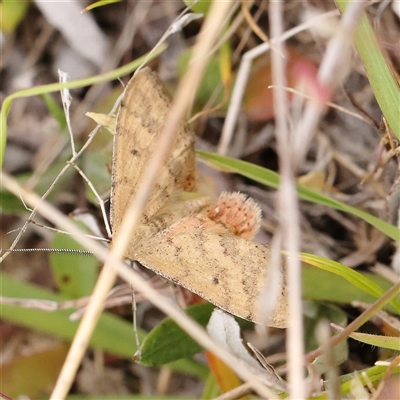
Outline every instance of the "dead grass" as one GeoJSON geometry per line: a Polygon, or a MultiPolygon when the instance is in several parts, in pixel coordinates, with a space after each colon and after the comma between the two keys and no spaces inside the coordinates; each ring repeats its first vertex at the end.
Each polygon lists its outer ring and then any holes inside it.
{"type": "MultiPolygon", "coordinates": [[[[252,118],[252,108],[233,113],[238,119],[224,146],[226,153],[279,172],[283,183],[279,194],[240,177],[200,168],[199,187],[214,198],[222,190],[240,190],[254,197],[264,211],[263,230],[255,240],[265,243],[275,236],[288,251],[301,251],[323,256],[364,272],[377,265],[396,281],[400,268],[391,261],[396,249],[391,239],[359,219],[332,209],[298,200],[294,191],[295,180],[396,225],[398,221],[398,141],[389,134],[381,120],[381,113],[359,57],[351,45],[344,59],[344,44],[350,44],[348,37],[340,38],[336,48],[329,52],[329,42],[339,26],[336,18],[331,18],[299,33],[286,41],[294,55],[297,69],[285,76],[285,59],[280,56],[287,50],[280,41],[273,42],[271,60],[267,59],[264,75],[272,74],[274,97],[259,97],[252,106],[275,107],[274,119],[263,121],[252,118]],[[306,103],[301,96],[288,94],[286,85],[300,90],[307,86],[306,94],[320,101],[306,103]],[[312,70],[323,63],[325,72],[318,83],[312,70]],[[343,110],[325,105],[328,99],[343,110]],[[299,72],[309,80],[301,81],[299,72]]],[[[34,5],[30,6],[18,26],[5,36],[2,57],[2,97],[21,89],[57,81],[57,68],[66,71],[72,79],[98,74],[128,63],[152,49],[183,8],[180,2],[129,2],[113,4],[95,9],[87,15],[92,19],[91,34],[83,30],[79,17],[66,21],[64,5],[50,11],[59,24],[69,25],[68,29],[54,28],[49,16],[34,5]]],[[[216,70],[207,69],[199,90],[206,90],[206,97],[213,97],[212,88],[223,91],[230,85],[244,55],[261,43],[256,27],[273,39],[302,24],[306,13],[314,10],[309,2],[288,2],[280,9],[262,0],[250,6],[251,21],[238,6],[229,19],[228,7],[208,17],[205,35],[192,50],[196,59],[183,79],[177,72],[182,68],[179,56],[192,46],[203,23],[201,19],[192,22],[180,32],[167,39],[168,49],[150,65],[159,72],[174,94],[175,104],[154,164],[148,171],[147,186],[141,192],[141,203],[135,204],[130,225],[139,217],[155,177],[156,165],[162,161],[180,118],[207,106],[193,95],[209,55],[224,65],[220,85],[213,87],[216,70]],[[232,58],[220,51],[222,33],[229,35],[232,58]],[[228,29],[219,32],[225,22],[228,29]]],[[[41,196],[70,158],[69,139],[62,121],[59,95],[32,97],[15,101],[7,120],[8,136],[3,170],[17,179],[28,178],[28,189],[41,196]],[[54,102],[59,111],[48,112],[54,102]]],[[[128,360],[95,350],[87,350],[81,339],[70,358],[75,362],[66,373],[72,385],[71,394],[121,396],[131,393],[200,399],[204,383],[192,374],[140,366],[128,360]],[[83,365],[74,376],[82,356],[83,365]]],[[[246,334],[289,381],[292,387],[291,398],[303,398],[320,390],[319,377],[313,370],[308,370],[310,381],[305,380],[301,361],[306,353],[317,347],[314,328],[321,317],[315,310],[320,306],[316,299],[302,304],[299,262],[293,257],[288,269],[293,323],[285,340],[285,331],[270,331],[267,337],[250,329],[246,334]],[[306,310],[307,318],[304,326],[302,308],[306,310]]],[[[19,369],[24,362],[41,363],[52,350],[57,358],[53,374],[30,392],[31,398],[51,393],[66,353],[65,344],[3,319],[1,327],[3,375],[19,369]]],[[[71,125],[75,146],[81,149],[93,127],[85,115],[86,111],[109,112],[122,89],[118,80],[72,91],[71,125]]],[[[111,135],[100,131],[77,162],[106,204],[110,189],[111,135]]],[[[97,204],[80,175],[71,169],[51,191],[48,201],[64,215],[78,208],[87,208],[100,220],[97,204]]],[[[48,258],[42,254],[25,256],[12,252],[2,263],[3,271],[21,281],[34,283],[51,290],[57,290],[48,258]]],[[[390,7],[378,2],[367,7],[370,18],[376,24],[382,47],[398,75],[399,58],[398,44],[399,18],[390,7]]],[[[8,249],[28,214],[19,201],[3,192],[2,207],[1,248],[8,249]]],[[[391,358],[387,352],[349,340],[349,355],[336,371],[340,375],[373,366],[376,360],[391,358]]],[[[200,147],[216,152],[227,106],[223,103],[220,108],[197,119],[193,127],[201,136],[200,147]]],[[[51,247],[54,233],[30,223],[17,248],[51,247]]],[[[160,320],[160,314],[146,300],[138,304],[140,328],[148,329],[160,320]]],[[[152,302],[173,315],[187,327],[191,324],[150,286],[143,292],[152,302]]],[[[400,330],[379,319],[372,319],[361,331],[395,336],[400,330]]],[[[98,294],[100,300],[106,296],[115,279],[115,272],[105,266],[100,279],[105,284],[98,294]]],[[[337,312],[349,323],[361,313],[347,301],[337,312]]],[[[213,342],[193,327],[191,332],[203,345],[218,352],[213,342]]],[[[91,303],[92,317],[86,335],[94,328],[102,301],[91,303]]],[[[273,397],[254,376],[250,386],[261,395],[273,397]]],[[[138,286],[142,280],[121,265],[121,275],[138,286]]],[[[130,305],[112,309],[121,318],[131,321],[130,305]]],[[[42,223],[55,222],[49,208],[35,219],[42,223]]],[[[335,8],[334,2],[317,2],[317,10],[326,12],[335,8]]],[[[104,259],[108,256],[102,246],[93,248],[104,259]]],[[[245,369],[235,366],[242,378],[250,379],[245,369]]],[[[220,357],[234,365],[230,355],[220,351],[220,357]]],[[[68,383],[59,393],[55,398],[62,398],[68,389],[68,383]]],[[[386,398],[370,389],[370,398],[386,398]]],[[[119,258],[125,253],[121,243],[119,258]]],[[[350,25],[357,19],[357,8],[350,25]]]]}

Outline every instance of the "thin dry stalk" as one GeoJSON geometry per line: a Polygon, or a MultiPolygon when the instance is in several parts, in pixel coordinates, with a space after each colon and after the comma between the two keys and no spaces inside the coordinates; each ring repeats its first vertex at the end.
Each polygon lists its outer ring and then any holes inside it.
{"type": "Polygon", "coordinates": [[[84,172],[80,169],[76,163],[71,163],[73,166],[81,176],[88,185],[97,199],[103,218],[108,238],[110,239],[112,236],[110,225],[109,225],[105,208],[104,202],[92,183],[86,176],[84,172]]]}
{"type": "MultiPolygon", "coordinates": [[[[365,6],[365,1],[353,1],[349,4],[335,35],[330,41],[318,72],[318,82],[321,86],[328,94],[333,92],[336,87],[340,84],[347,75],[349,62],[353,44],[353,39],[365,6]]],[[[304,159],[310,142],[315,132],[320,121],[326,110],[326,103],[317,97],[314,101],[309,101],[303,114],[302,118],[297,125],[293,135],[293,146],[296,150],[296,159],[293,160],[296,165],[300,165],[304,159]]]]}
{"type": "MultiPolygon", "coordinates": [[[[293,152],[290,141],[287,117],[288,113],[287,106],[287,92],[282,88],[286,86],[285,61],[281,56],[285,52],[283,44],[280,40],[276,45],[278,51],[271,54],[272,76],[274,84],[278,86],[274,88],[274,109],[275,113],[277,149],[280,163],[281,186],[278,195],[278,207],[281,225],[282,235],[285,239],[285,246],[289,253],[287,266],[288,272],[288,283],[290,323],[287,332],[287,347],[289,368],[288,372],[289,394],[291,399],[306,399],[306,390],[302,360],[304,356],[304,335],[302,314],[301,265],[298,255],[300,250],[300,220],[296,187],[295,172],[292,162],[293,152]]],[[[270,2],[269,19],[271,27],[271,38],[280,38],[283,33],[283,10],[281,2],[270,2]]]]}
{"type": "MultiPolygon", "coordinates": [[[[210,338],[201,331],[196,324],[185,317],[183,313],[145,284],[144,280],[119,261],[123,256],[129,243],[129,239],[139,219],[141,210],[143,209],[149,194],[157,177],[158,171],[167,155],[176,129],[186,110],[187,100],[196,88],[202,75],[210,48],[231,5],[229,2],[217,2],[213,4],[198,41],[194,49],[192,63],[189,70],[178,88],[176,100],[167,119],[165,128],[158,145],[158,150],[151,161],[145,175],[144,184],[127,211],[119,234],[115,241],[110,257],[101,251],[107,260],[93,293],[93,299],[79,327],[51,398],[59,400],[65,398],[68,392],[102,309],[104,301],[116,277],[113,267],[117,264],[120,275],[130,282],[134,288],[142,292],[156,305],[173,318],[204,346],[217,354],[229,364],[235,364],[234,359],[212,342],[210,338]]],[[[253,386],[260,394],[269,396],[271,392],[256,378],[244,368],[239,367],[239,374],[244,378],[252,381],[253,386]]]]}
{"type": "Polygon", "coordinates": [[[217,397],[212,400],[232,400],[241,398],[245,396],[251,392],[251,386],[249,383],[245,383],[241,385],[217,397]]]}
{"type": "MultiPolygon", "coordinates": [[[[169,299],[161,295],[155,290],[140,276],[136,273],[124,263],[118,260],[105,248],[96,242],[86,237],[81,230],[59,211],[36,195],[36,194],[26,190],[20,186],[9,176],[2,171],[0,177],[5,188],[14,193],[21,193],[26,202],[36,208],[38,212],[45,215],[52,223],[72,232],[79,237],[80,242],[97,256],[101,260],[107,262],[117,269],[119,275],[133,286],[136,290],[140,292],[161,310],[165,313],[170,315],[181,327],[205,348],[216,354],[225,362],[229,365],[244,379],[249,380],[252,386],[261,396],[268,398],[275,395],[259,381],[242,365],[219,345],[213,342],[207,334],[180,309],[175,306],[169,299]]],[[[85,332],[86,326],[82,323],[88,320],[86,316],[79,328],[85,332]]],[[[69,381],[62,381],[62,388],[68,391],[67,385],[69,381]]],[[[99,298],[95,288],[93,295],[94,298],[99,298]]],[[[64,398],[57,395],[52,397],[58,400],[64,398]]],[[[87,343],[80,341],[80,345],[87,347],[87,343]]],[[[106,280],[109,275],[104,275],[106,280]]]]}
{"type": "Polygon", "coordinates": [[[387,384],[389,380],[392,375],[393,371],[396,367],[400,365],[400,356],[397,356],[395,359],[394,358],[385,372],[383,377],[378,386],[375,392],[371,398],[371,400],[378,400],[384,388],[387,384]]]}
{"type": "Polygon", "coordinates": [[[251,5],[246,2],[245,0],[241,0],[241,5],[242,3],[241,9],[244,16],[248,24],[251,28],[254,33],[264,42],[268,42],[268,38],[267,36],[257,24],[253,18],[249,10],[249,9],[251,5]]]}
{"type": "MultiPolygon", "coordinates": [[[[88,139],[77,154],[72,157],[69,161],[63,168],[43,195],[41,200],[45,200],[53,190],[56,184],[63,175],[88,147],[94,138],[96,134],[100,128],[99,124],[90,134],[88,139]]],[[[0,258],[0,263],[6,258],[15,247],[20,239],[27,229],[29,224],[34,218],[37,212],[38,211],[34,208],[29,216],[27,220],[22,227],[10,247],[0,258]]],[[[119,99],[118,99],[110,113],[113,114],[119,103],[119,99]]],[[[46,216],[46,213],[42,214],[46,216]]],[[[82,232],[79,233],[82,234],[82,232]]]]}
{"type": "MultiPolygon", "coordinates": [[[[349,335],[355,331],[369,320],[380,310],[387,304],[397,295],[400,293],[400,282],[391,287],[389,290],[372,304],[361,314],[345,328],[339,332],[336,336],[332,337],[325,345],[332,348],[342,341],[346,339],[349,335]]],[[[320,346],[319,348],[309,353],[305,356],[305,362],[308,363],[312,362],[323,353],[324,349],[320,346]]]]}
{"type": "MultiPolygon", "coordinates": [[[[326,106],[330,107],[348,115],[349,115],[364,122],[370,126],[375,127],[375,126],[371,120],[367,118],[362,114],[348,110],[348,109],[335,103],[328,101],[327,103],[326,101],[326,106]]],[[[312,99],[312,97],[300,91],[290,87],[284,87],[284,90],[302,97],[302,98],[310,100],[312,99]]],[[[276,85],[272,85],[268,87],[273,89],[276,85]]]]}
{"type": "Polygon", "coordinates": [[[324,348],[324,352],[326,359],[327,366],[326,377],[330,384],[327,386],[328,396],[328,400],[333,400],[341,398],[340,389],[340,383],[338,377],[338,372],[336,366],[335,355],[332,347],[328,345],[331,335],[330,331],[330,327],[327,321],[322,321],[319,325],[317,329],[317,338],[322,348],[324,348]]]}
{"type": "Polygon", "coordinates": [[[248,78],[250,72],[251,64],[254,59],[270,50],[270,43],[273,44],[285,41],[291,37],[320,23],[325,19],[334,17],[338,15],[338,11],[334,10],[310,19],[303,23],[287,31],[281,36],[278,38],[271,38],[270,42],[264,43],[248,51],[243,57],[237,76],[231,99],[231,103],[225,120],[218,149],[218,153],[223,155],[227,154],[229,145],[231,141],[238,116],[240,112],[241,103],[246,86],[248,78]]]}

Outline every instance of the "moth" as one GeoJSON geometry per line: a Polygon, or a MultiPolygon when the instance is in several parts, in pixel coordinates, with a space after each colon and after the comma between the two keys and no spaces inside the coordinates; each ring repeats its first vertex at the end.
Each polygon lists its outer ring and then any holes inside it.
{"type": "MultiPolygon", "coordinates": [[[[261,212],[258,205],[251,199],[239,193],[223,193],[214,205],[205,196],[187,200],[186,193],[196,191],[196,173],[194,143],[194,134],[186,123],[182,122],[173,142],[172,149],[163,166],[137,228],[132,237],[126,257],[137,261],[154,272],[191,291],[229,313],[254,322],[261,322],[259,299],[269,271],[268,265],[270,250],[268,246],[256,243],[251,240],[260,226],[261,212]]],[[[155,149],[170,108],[171,99],[157,74],[146,68],[136,74],[126,86],[117,120],[113,155],[111,205],[111,224],[114,235],[118,232],[125,211],[142,182],[144,171],[155,149]]],[[[282,266],[282,286],[269,325],[282,328],[287,326],[287,299],[285,270],[282,266]]]]}

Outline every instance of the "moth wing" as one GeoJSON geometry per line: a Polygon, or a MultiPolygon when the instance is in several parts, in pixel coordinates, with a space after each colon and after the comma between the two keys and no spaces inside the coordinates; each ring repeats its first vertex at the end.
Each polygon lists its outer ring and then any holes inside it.
{"type": "Polygon", "coordinates": [[[178,221],[185,217],[203,212],[210,205],[210,199],[207,197],[201,197],[190,200],[180,201],[177,197],[176,201],[167,204],[145,224],[139,225],[135,231],[135,235],[139,240],[134,239],[126,252],[125,256],[130,259],[135,259],[135,249],[139,243],[147,240],[157,233],[166,229],[178,221]]]}
{"type": "MultiPolygon", "coordinates": [[[[112,177],[111,212],[111,221],[114,235],[118,229],[130,200],[143,182],[144,172],[156,148],[159,136],[163,129],[170,107],[171,99],[158,76],[148,68],[144,68],[127,83],[117,120],[117,124],[114,142],[112,177]]],[[[187,124],[182,123],[175,137],[171,152],[167,158],[161,170],[140,222],[144,225],[164,205],[175,191],[184,190],[189,191],[194,188],[195,159],[194,146],[194,136],[187,124]]]]}
{"type": "MultiPolygon", "coordinates": [[[[269,247],[244,239],[214,232],[210,229],[199,229],[197,217],[187,217],[164,231],[158,233],[148,240],[139,243],[134,250],[134,259],[158,274],[186,288],[219,307],[235,315],[248,320],[263,323],[258,315],[260,308],[260,298],[268,271],[269,247]]],[[[268,325],[282,328],[287,326],[288,310],[285,277],[283,277],[284,284],[277,300],[275,309],[268,325]]]]}

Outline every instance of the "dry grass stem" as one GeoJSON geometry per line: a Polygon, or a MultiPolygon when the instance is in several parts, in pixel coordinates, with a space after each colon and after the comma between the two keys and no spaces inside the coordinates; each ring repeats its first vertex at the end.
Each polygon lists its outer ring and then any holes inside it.
{"type": "MultiPolygon", "coordinates": [[[[195,89],[201,77],[210,48],[218,32],[222,22],[230,7],[230,3],[214,3],[193,52],[193,62],[178,89],[175,102],[167,119],[166,126],[158,146],[159,151],[154,156],[145,174],[145,183],[128,209],[119,234],[114,243],[111,254],[114,264],[122,257],[126,250],[130,236],[135,227],[157,175],[159,169],[167,155],[175,131],[186,110],[187,99],[195,89]]],[[[52,399],[63,399],[67,394],[80,362],[87,347],[90,336],[102,310],[104,300],[112,286],[116,275],[111,266],[111,261],[107,261],[99,278],[93,293],[92,300],[80,325],[52,395],[52,399]]],[[[209,339],[204,333],[179,310],[167,302],[146,284],[146,292],[152,302],[173,318],[198,341],[217,354],[229,363],[234,363],[232,357],[224,352],[209,339]]],[[[119,274],[131,283],[133,287],[145,294],[144,286],[145,282],[119,261],[119,274]]],[[[269,390],[250,373],[245,368],[241,367],[239,373],[242,377],[251,381],[255,389],[261,394],[269,393],[269,390]]]]}
{"type": "MultiPolygon", "coordinates": [[[[349,67],[354,35],[365,7],[365,1],[351,1],[343,17],[335,35],[329,43],[324,57],[321,63],[318,73],[318,80],[324,90],[329,94],[341,83],[348,73],[348,68],[349,67]]],[[[298,123],[293,134],[292,146],[296,149],[294,161],[295,165],[301,165],[306,155],[309,144],[326,109],[326,103],[318,98],[308,102],[302,117],[298,123]]]]}
{"type": "MultiPolygon", "coordinates": [[[[240,376],[250,382],[254,390],[264,397],[273,396],[273,392],[269,389],[248,371],[246,367],[237,363],[237,360],[210,339],[208,335],[181,310],[176,307],[169,299],[162,296],[155,290],[142,278],[124,263],[118,260],[102,246],[96,242],[85,237],[79,229],[61,213],[34,193],[25,190],[16,183],[6,174],[2,172],[1,177],[4,187],[13,193],[20,192],[27,203],[33,205],[39,213],[45,214],[50,221],[66,230],[68,230],[80,237],[81,243],[95,254],[100,260],[111,263],[117,270],[119,275],[150,300],[161,310],[177,321],[180,326],[205,348],[216,354],[229,365],[231,365],[240,376]]],[[[79,327],[75,337],[80,339],[78,344],[83,353],[87,347],[90,335],[86,337],[86,332],[91,331],[96,320],[102,310],[102,306],[100,309],[90,320],[87,316],[87,312],[79,327]],[[81,331],[85,332],[86,341],[82,341],[81,331]]],[[[60,380],[59,386],[59,390],[68,391],[71,376],[73,377],[75,373],[75,362],[66,362],[65,379],[60,380]]],[[[100,277],[92,296],[97,302],[91,301],[88,311],[93,304],[98,304],[98,295],[95,289],[100,290],[109,283],[108,278],[113,277],[113,274],[103,272],[100,277]],[[105,282],[99,282],[102,277],[105,282]]],[[[51,395],[56,399],[61,399],[60,394],[51,395]]]]}
{"type": "MultiPolygon", "coordinates": [[[[306,389],[302,362],[304,351],[304,337],[302,311],[301,266],[298,254],[300,250],[300,223],[294,165],[292,161],[295,156],[291,146],[291,139],[289,135],[287,100],[287,94],[283,87],[287,87],[285,73],[285,59],[280,55],[285,53],[283,42],[279,41],[276,45],[278,51],[271,54],[272,76],[273,82],[277,86],[274,90],[274,108],[275,114],[277,150],[280,162],[281,185],[278,194],[278,209],[282,234],[285,240],[282,244],[289,254],[287,265],[288,274],[289,312],[290,322],[287,332],[288,374],[289,394],[291,399],[306,399],[306,389]]],[[[281,2],[271,2],[269,18],[271,28],[271,39],[282,37],[283,31],[283,11],[281,2]]]]}
{"type": "Polygon", "coordinates": [[[334,10],[312,18],[301,24],[287,31],[280,38],[271,38],[270,42],[262,44],[244,54],[239,68],[231,98],[230,106],[225,119],[224,125],[222,130],[221,137],[218,147],[218,153],[223,155],[228,154],[228,148],[232,138],[237,118],[240,112],[241,103],[246,86],[251,66],[253,60],[270,49],[270,43],[275,44],[281,41],[283,42],[301,32],[308,29],[326,19],[338,16],[338,11],[334,10]]]}

